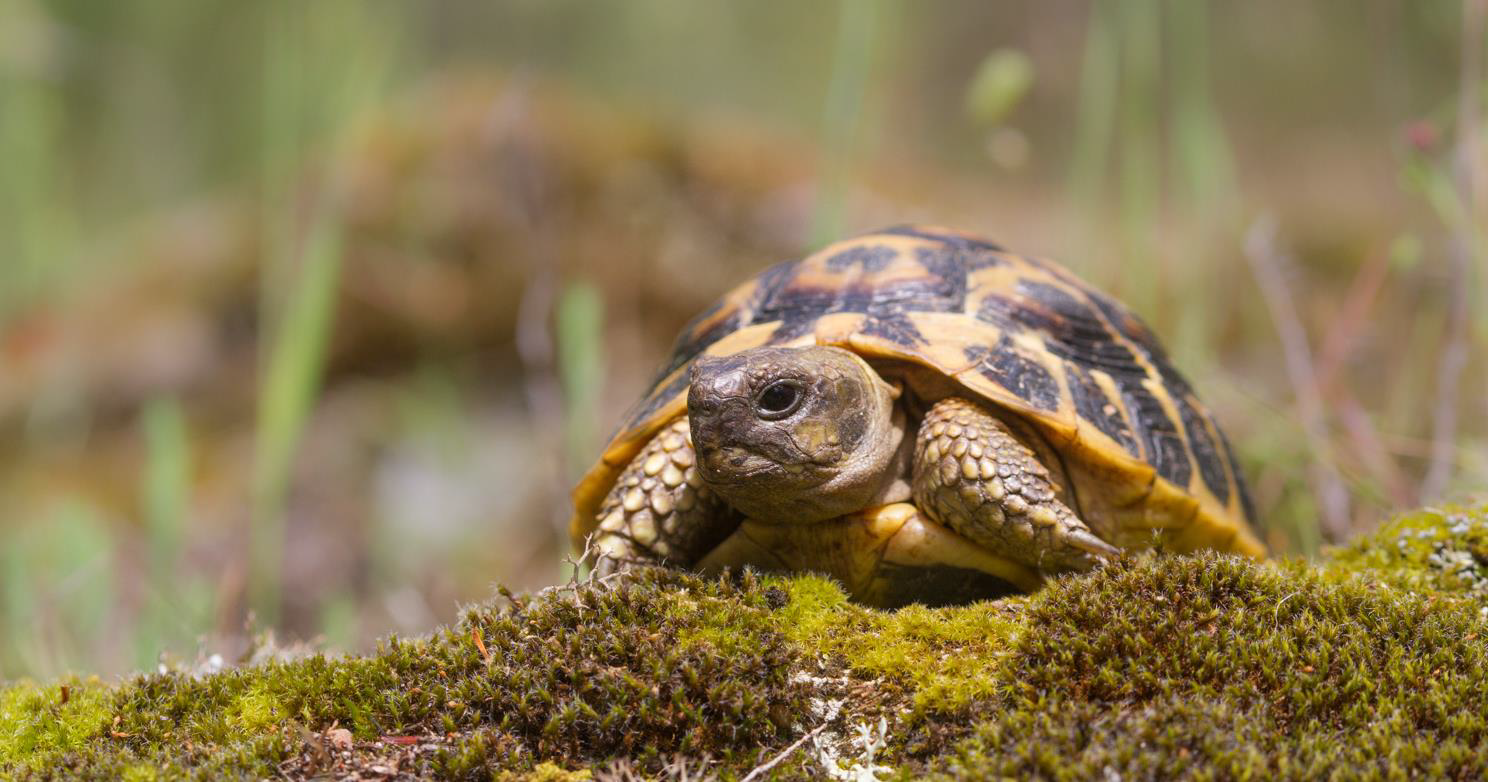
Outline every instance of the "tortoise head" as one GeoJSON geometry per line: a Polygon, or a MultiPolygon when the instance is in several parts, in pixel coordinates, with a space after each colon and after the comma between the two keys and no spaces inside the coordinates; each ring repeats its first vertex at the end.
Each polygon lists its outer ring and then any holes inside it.
{"type": "Polygon", "coordinates": [[[856,354],[840,348],[815,346],[802,348],[758,348],[723,357],[700,357],[693,366],[688,401],[689,422],[701,476],[725,501],[752,519],[777,523],[807,523],[831,518],[864,508],[894,477],[895,458],[903,438],[902,424],[894,420],[894,399],[898,393],[856,354]]]}

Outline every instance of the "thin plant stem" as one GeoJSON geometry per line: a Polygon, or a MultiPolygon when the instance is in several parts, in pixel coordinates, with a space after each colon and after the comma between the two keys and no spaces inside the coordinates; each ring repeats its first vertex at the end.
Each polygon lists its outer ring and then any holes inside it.
{"type": "Polygon", "coordinates": [[[1268,215],[1259,218],[1246,234],[1245,254],[1281,342],[1288,376],[1292,385],[1304,433],[1314,453],[1311,470],[1313,489],[1317,496],[1322,531],[1329,541],[1336,542],[1346,539],[1351,527],[1348,493],[1336,463],[1328,436],[1323,401],[1305,331],[1283,271],[1291,264],[1278,245],[1276,220],[1268,215]]]}
{"type": "Polygon", "coordinates": [[[1453,163],[1453,180],[1457,206],[1448,255],[1448,319],[1437,369],[1436,397],[1434,401],[1431,458],[1421,485],[1421,502],[1434,502],[1445,493],[1455,470],[1455,444],[1459,422],[1459,401],[1461,377],[1469,360],[1472,310],[1471,277],[1481,261],[1478,251],[1480,242],[1473,224],[1477,213],[1478,181],[1480,174],[1478,162],[1480,105],[1479,94],[1482,87],[1482,55],[1485,32],[1488,28],[1488,0],[1466,0],[1463,5],[1462,53],[1458,95],[1457,140],[1453,163]]]}

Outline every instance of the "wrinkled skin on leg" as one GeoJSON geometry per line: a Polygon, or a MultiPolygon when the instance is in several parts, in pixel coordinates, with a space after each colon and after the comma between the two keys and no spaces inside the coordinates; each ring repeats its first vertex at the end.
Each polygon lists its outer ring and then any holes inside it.
{"type": "Polygon", "coordinates": [[[599,526],[591,542],[596,574],[605,575],[635,563],[668,564],[687,568],[733,531],[741,519],[699,477],[687,419],[682,417],[657,434],[630,463],[600,507],[599,526]]]}
{"type": "Polygon", "coordinates": [[[986,549],[1041,570],[1087,570],[1103,559],[1119,556],[1119,551],[1096,536],[1058,497],[1057,485],[1030,448],[1018,439],[1002,421],[971,401],[953,397],[940,401],[927,413],[917,434],[912,495],[921,512],[986,549]]]}

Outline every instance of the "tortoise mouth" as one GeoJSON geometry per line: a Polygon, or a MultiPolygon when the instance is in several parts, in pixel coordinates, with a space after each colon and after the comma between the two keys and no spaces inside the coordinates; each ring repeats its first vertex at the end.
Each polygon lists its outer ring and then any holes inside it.
{"type": "Polygon", "coordinates": [[[809,490],[829,480],[830,474],[823,475],[821,465],[799,462],[784,462],[775,457],[745,446],[701,444],[698,450],[697,466],[705,482],[714,487],[740,488],[753,483],[760,491],[809,490]]]}
{"type": "Polygon", "coordinates": [[[769,472],[778,467],[776,463],[764,456],[747,449],[736,446],[703,446],[698,453],[698,468],[706,482],[715,486],[736,486],[769,472]]]}
{"type": "Polygon", "coordinates": [[[746,483],[770,470],[771,465],[762,465],[756,468],[742,472],[734,470],[720,472],[700,465],[700,471],[706,483],[714,487],[736,487],[746,483]]]}

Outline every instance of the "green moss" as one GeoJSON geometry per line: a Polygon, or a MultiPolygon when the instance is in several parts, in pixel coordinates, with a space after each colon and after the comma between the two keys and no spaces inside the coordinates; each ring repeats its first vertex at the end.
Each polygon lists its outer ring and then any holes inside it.
{"type": "Polygon", "coordinates": [[[972,706],[971,732],[931,765],[951,775],[1092,776],[1255,778],[1313,776],[1338,768],[1367,776],[1399,769],[1434,778],[1475,778],[1488,768],[1488,658],[1481,619],[1455,601],[1414,599],[1357,582],[1335,583],[1302,567],[1263,567],[1213,554],[1186,558],[1141,557],[1089,577],[1066,580],[1029,600],[1027,627],[996,674],[1003,695],[972,706]]]}
{"type": "Polygon", "coordinates": [[[1021,617],[1026,598],[1018,598],[936,609],[913,605],[890,613],[849,603],[843,590],[832,580],[814,576],[772,579],[770,583],[784,591],[789,600],[779,615],[788,638],[808,649],[841,657],[852,672],[870,678],[883,678],[905,687],[917,712],[952,710],[991,692],[996,685],[992,673],[1023,626],[1021,617]]]}
{"type": "Polygon", "coordinates": [[[594,778],[588,770],[570,771],[552,763],[544,762],[535,767],[531,772],[519,775],[513,774],[508,777],[504,775],[499,778],[507,778],[514,781],[519,779],[523,782],[581,782],[594,778]]]}
{"type": "MultiPolygon", "coordinates": [[[[511,598],[506,606],[470,608],[459,625],[423,640],[388,640],[375,656],[354,659],[317,656],[195,678],[179,672],[140,677],[111,691],[100,688],[86,731],[67,721],[44,722],[43,741],[6,736],[0,771],[43,778],[83,775],[118,777],[144,762],[164,776],[272,776],[280,765],[312,752],[310,737],[338,723],[367,743],[388,735],[428,750],[417,757],[421,774],[486,778],[499,771],[537,771],[546,760],[567,767],[598,765],[614,757],[632,757],[639,769],[659,769],[675,753],[743,762],[760,746],[785,741],[794,717],[806,710],[807,689],[790,679],[797,652],[771,622],[764,590],[754,583],[736,585],[660,571],[645,573],[615,588],[584,586],[535,598],[511,598]],[[722,637],[720,621],[732,628],[727,645],[707,640],[722,637]]],[[[5,690],[7,709],[43,713],[33,689],[5,690]]]]}
{"type": "Polygon", "coordinates": [[[74,678],[46,687],[24,682],[0,690],[0,770],[26,762],[44,763],[100,734],[107,723],[109,693],[96,678],[85,681],[74,678]]]}
{"type": "Polygon", "coordinates": [[[458,625],[420,640],[390,639],[366,658],[313,656],[198,677],[178,672],[142,676],[112,687],[71,679],[64,702],[60,685],[17,684],[0,690],[0,777],[142,779],[350,776],[381,765],[435,778],[573,780],[608,771],[618,778],[708,773],[735,779],[814,729],[814,738],[775,768],[781,778],[816,778],[826,757],[864,760],[858,729],[885,720],[889,739],[873,755],[903,776],[1078,778],[1483,777],[1488,771],[1488,618],[1483,549],[1488,530],[1482,510],[1452,508],[1409,514],[1320,563],[1257,564],[1225,556],[1135,556],[1093,574],[1056,579],[1034,596],[952,608],[879,611],[850,604],[836,583],[813,576],[711,580],[660,571],[639,572],[613,586],[587,584],[470,608],[458,625]],[[331,753],[325,731],[335,724],[354,733],[355,746],[331,753]]]}
{"type": "Polygon", "coordinates": [[[252,686],[235,701],[228,709],[229,719],[232,725],[238,732],[250,734],[262,732],[280,723],[284,717],[283,708],[264,685],[252,686]]]}
{"type": "Polygon", "coordinates": [[[1450,506],[1442,509],[1424,509],[1399,516],[1372,534],[1332,553],[1327,571],[1333,574],[1363,576],[1389,586],[1421,592],[1462,593],[1482,598],[1488,597],[1488,505],[1474,508],[1450,506]]]}

